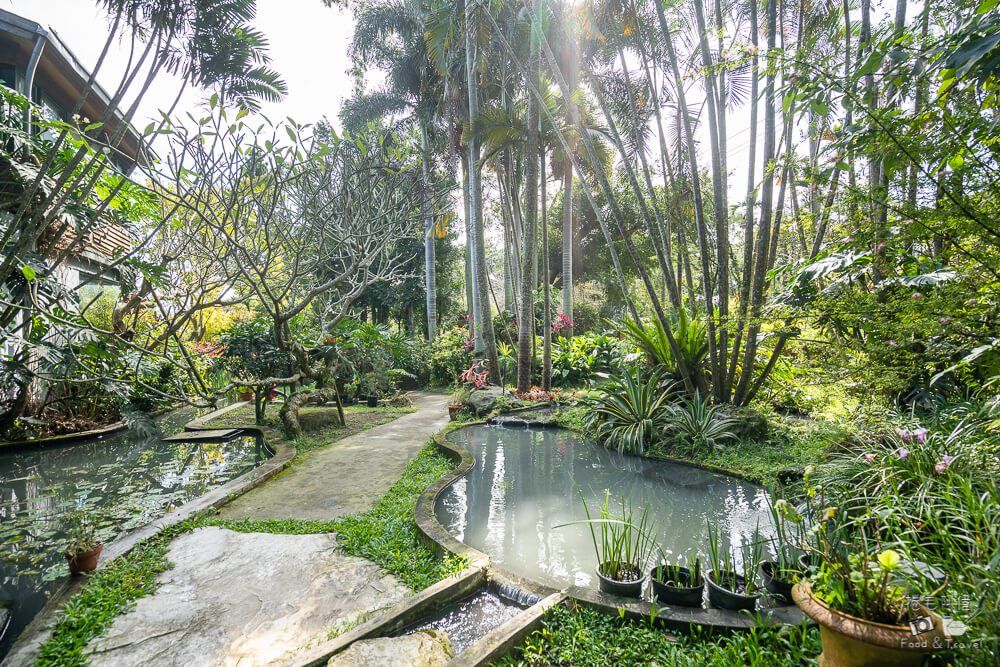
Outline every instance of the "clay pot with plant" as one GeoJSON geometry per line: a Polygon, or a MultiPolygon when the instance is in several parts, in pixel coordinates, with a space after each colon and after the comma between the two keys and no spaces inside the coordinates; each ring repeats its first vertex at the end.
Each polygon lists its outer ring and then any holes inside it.
{"type": "Polygon", "coordinates": [[[77,512],[69,513],[69,520],[68,543],[63,555],[67,560],[71,575],[95,570],[103,547],[103,542],[97,538],[96,531],[88,516],[83,512],[77,512]]]}
{"type": "Polygon", "coordinates": [[[819,625],[823,651],[819,660],[819,665],[836,665],[840,667],[866,667],[884,665],[917,666],[923,663],[925,654],[946,648],[949,644],[942,619],[919,604],[914,605],[909,597],[907,576],[902,557],[895,549],[884,549],[859,526],[841,518],[834,506],[823,509],[822,493],[810,493],[807,508],[808,519],[784,500],[775,504],[781,518],[780,531],[787,533],[789,526],[811,526],[804,534],[807,538],[798,546],[820,563],[792,588],[792,597],[801,610],[819,625]]]}
{"type": "Polygon", "coordinates": [[[605,503],[600,507],[598,519],[593,518],[582,492],[579,493],[588,519],[559,525],[555,528],[583,523],[589,526],[597,559],[597,572],[600,592],[612,595],[636,598],[640,597],[646,576],[645,569],[656,543],[656,535],[649,523],[648,504],[637,517],[634,509],[623,496],[620,502],[620,510],[610,505],[610,492],[606,492],[605,503]]]}
{"type": "Polygon", "coordinates": [[[461,410],[466,407],[466,404],[469,399],[470,393],[469,389],[464,387],[460,387],[452,393],[451,401],[448,406],[449,416],[450,420],[454,421],[461,410]]]}

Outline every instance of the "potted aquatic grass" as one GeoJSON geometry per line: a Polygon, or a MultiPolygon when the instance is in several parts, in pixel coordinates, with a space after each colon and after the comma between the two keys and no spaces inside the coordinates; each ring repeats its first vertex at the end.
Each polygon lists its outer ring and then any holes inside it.
{"type": "Polygon", "coordinates": [[[661,557],[661,563],[653,568],[650,573],[650,579],[654,598],[661,603],[681,606],[698,607],[702,605],[704,586],[701,570],[701,559],[696,557],[692,569],[681,565],[667,564],[661,557]]]}
{"type": "MultiPolygon", "coordinates": [[[[803,576],[804,570],[801,563],[801,559],[794,555],[795,551],[792,544],[787,541],[783,530],[778,529],[776,535],[769,541],[775,556],[775,560],[761,560],[759,564],[759,570],[764,589],[768,592],[768,597],[782,604],[794,604],[792,597],[792,589],[796,582],[803,576]]],[[[774,526],[778,528],[781,523],[781,518],[776,508],[778,500],[772,490],[770,508],[774,526]]]]}
{"type": "Polygon", "coordinates": [[[634,507],[622,497],[619,514],[614,511],[610,503],[610,492],[606,491],[605,504],[600,508],[598,518],[594,519],[581,491],[580,495],[587,517],[586,521],[571,522],[556,527],[586,523],[590,530],[598,563],[597,570],[600,591],[607,594],[635,598],[640,597],[645,579],[645,568],[656,542],[656,534],[652,533],[648,515],[648,504],[641,513],[636,524],[634,507]]]}
{"type": "Polygon", "coordinates": [[[70,527],[68,533],[68,545],[64,552],[71,574],[76,574],[92,571],[96,569],[103,544],[97,537],[95,528],[90,522],[85,513],[77,511],[69,514],[70,527]]]}
{"type": "Polygon", "coordinates": [[[760,537],[759,530],[755,529],[751,543],[747,545],[741,545],[737,552],[732,549],[720,550],[718,529],[709,522],[708,526],[712,569],[704,575],[709,594],[709,600],[715,608],[755,611],[757,600],[761,597],[759,588],[756,583],[756,569],[763,556],[763,541],[760,537]]]}

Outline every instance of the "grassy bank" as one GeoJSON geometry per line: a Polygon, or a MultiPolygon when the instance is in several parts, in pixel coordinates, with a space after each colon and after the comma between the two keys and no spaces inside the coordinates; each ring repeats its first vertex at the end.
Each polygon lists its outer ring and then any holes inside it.
{"type": "MultiPolygon", "coordinates": [[[[652,458],[665,458],[720,468],[737,474],[760,484],[773,484],[781,471],[825,463],[830,455],[843,449],[854,438],[850,427],[831,421],[783,416],[773,413],[767,415],[768,435],[756,440],[730,440],[713,449],[702,449],[693,457],[672,449],[666,444],[657,444],[647,449],[646,455],[652,458]]],[[[593,438],[594,434],[587,429],[588,408],[584,405],[566,405],[559,409],[555,418],[558,424],[593,438]]]]}

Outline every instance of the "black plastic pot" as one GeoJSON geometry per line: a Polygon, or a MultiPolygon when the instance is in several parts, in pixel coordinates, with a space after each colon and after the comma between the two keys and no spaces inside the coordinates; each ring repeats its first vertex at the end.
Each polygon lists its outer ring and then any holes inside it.
{"type": "Polygon", "coordinates": [[[731,610],[755,610],[757,601],[761,595],[747,595],[739,593],[734,589],[745,588],[745,581],[743,577],[730,572],[722,572],[718,583],[714,582],[715,574],[714,569],[705,573],[704,578],[708,588],[709,600],[714,607],[731,610]]]}
{"type": "MultiPolygon", "coordinates": [[[[686,586],[682,585],[667,584],[657,580],[656,576],[658,568],[654,567],[649,574],[654,597],[658,602],[681,606],[698,607],[702,605],[704,585],[703,581],[698,581],[696,586],[690,585],[686,586]]],[[[676,584],[691,584],[692,575],[688,568],[680,567],[679,571],[680,577],[676,584]]]]}
{"type": "Polygon", "coordinates": [[[794,604],[791,593],[791,591],[794,586],[795,582],[784,578],[792,576],[785,572],[778,572],[779,569],[778,564],[771,561],[762,561],[759,565],[759,571],[761,575],[764,587],[771,595],[772,598],[785,604],[794,604]],[[775,573],[779,573],[782,578],[775,577],[775,573]]]}
{"type": "Polygon", "coordinates": [[[367,397],[367,407],[374,408],[378,406],[378,395],[372,395],[367,397]]]}
{"type": "MultiPolygon", "coordinates": [[[[623,597],[640,598],[645,577],[640,575],[635,581],[621,581],[609,578],[601,573],[601,568],[598,566],[597,573],[599,580],[599,590],[603,593],[623,597]]],[[[638,573],[640,569],[629,566],[634,571],[638,573]]]]}
{"type": "Polygon", "coordinates": [[[807,573],[819,567],[819,557],[812,553],[802,553],[798,558],[799,566],[803,573],[807,573]]]}

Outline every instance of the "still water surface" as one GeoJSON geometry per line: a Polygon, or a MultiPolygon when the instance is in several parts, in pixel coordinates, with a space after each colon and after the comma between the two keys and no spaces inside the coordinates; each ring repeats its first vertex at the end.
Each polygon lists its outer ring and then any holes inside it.
{"type": "Polygon", "coordinates": [[[587,519],[578,489],[583,493],[595,519],[609,489],[613,505],[623,494],[639,512],[648,503],[650,517],[658,534],[658,543],[668,559],[692,561],[700,553],[704,565],[708,560],[707,519],[719,526],[720,548],[750,544],[757,526],[763,536],[773,535],[768,491],[748,482],[686,465],[619,454],[568,430],[508,428],[478,425],[453,432],[448,438],[471,451],[476,465],[440,495],[435,512],[443,526],[459,540],[488,554],[495,565],[556,588],[571,584],[596,587],[597,560],[589,528],[585,525],[555,526],[587,519]]]}
{"type": "Polygon", "coordinates": [[[157,422],[158,431],[149,423],[143,433],[125,431],[64,446],[27,449],[0,453],[0,604],[12,608],[12,621],[0,642],[0,659],[4,656],[16,638],[68,572],[62,552],[65,545],[66,512],[82,508],[100,524],[99,535],[106,543],[167,513],[174,508],[254,468],[271,454],[256,437],[243,436],[224,442],[163,442],[160,437],[178,432],[197,414],[192,408],[173,412],[157,422]]]}

